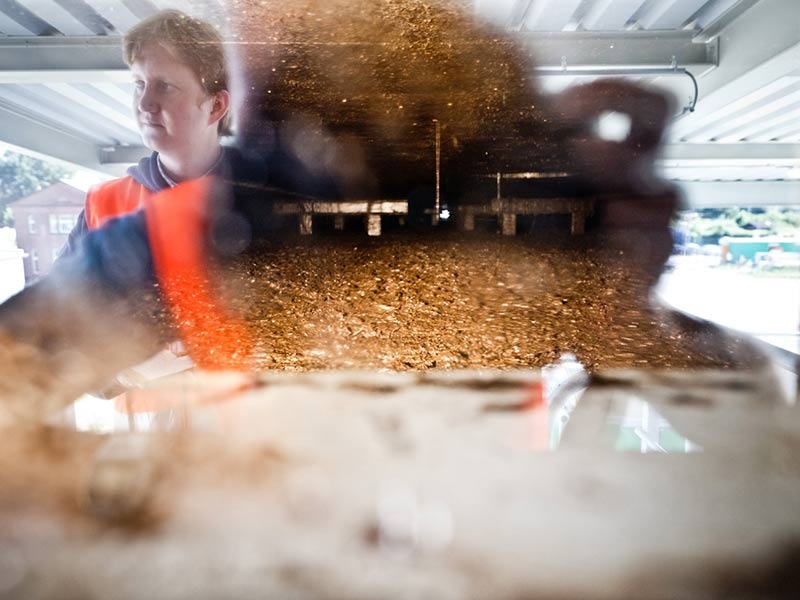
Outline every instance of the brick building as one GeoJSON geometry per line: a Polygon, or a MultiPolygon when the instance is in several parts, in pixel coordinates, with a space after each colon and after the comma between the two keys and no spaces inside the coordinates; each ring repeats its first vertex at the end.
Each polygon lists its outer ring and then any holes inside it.
{"type": "Polygon", "coordinates": [[[29,282],[48,271],[66,240],[84,204],[85,192],[63,182],[58,182],[46,188],[13,202],[11,208],[14,218],[18,245],[25,253],[24,261],[25,281],[29,282]]]}

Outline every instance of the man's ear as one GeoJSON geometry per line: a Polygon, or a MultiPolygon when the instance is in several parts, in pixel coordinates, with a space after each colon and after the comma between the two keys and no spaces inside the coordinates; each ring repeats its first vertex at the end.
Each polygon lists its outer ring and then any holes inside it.
{"type": "Polygon", "coordinates": [[[230,103],[231,101],[229,92],[226,90],[222,90],[215,93],[212,97],[212,104],[208,124],[211,125],[220,121],[230,109],[230,103]]]}

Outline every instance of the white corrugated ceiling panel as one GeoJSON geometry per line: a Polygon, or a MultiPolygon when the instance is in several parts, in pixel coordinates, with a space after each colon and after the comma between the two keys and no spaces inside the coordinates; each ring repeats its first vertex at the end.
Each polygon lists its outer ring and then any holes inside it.
{"type": "Polygon", "coordinates": [[[800,90],[800,77],[781,77],[771,84],[734,101],[706,118],[699,123],[695,123],[691,129],[680,123],[676,126],[674,134],[684,141],[700,143],[712,140],[718,135],[722,134],[733,124],[739,122],[746,123],[754,111],[759,111],[761,107],[800,90]]]}
{"type": "Polygon", "coordinates": [[[707,3],[707,0],[657,0],[641,11],[637,18],[639,25],[645,29],[665,30],[680,29],[691,20],[692,16],[707,3]]]}
{"type": "Polygon", "coordinates": [[[102,119],[79,103],[68,99],[42,84],[25,85],[3,84],[0,88],[0,99],[8,106],[19,112],[38,115],[43,122],[71,132],[75,137],[103,145],[111,145],[115,143],[139,143],[140,139],[137,131],[131,129],[115,119],[102,119]]]}
{"type": "Polygon", "coordinates": [[[78,36],[93,35],[95,32],[79,21],[71,14],[61,6],[52,0],[25,0],[24,5],[29,11],[65,35],[73,35],[78,36]]]}
{"type": "Polygon", "coordinates": [[[585,14],[581,23],[586,30],[597,31],[616,31],[625,29],[626,25],[633,15],[639,10],[646,0],[595,0],[585,14]]]}
{"type": "Polygon", "coordinates": [[[569,24],[573,21],[573,16],[583,0],[533,0],[523,23],[523,29],[530,31],[562,31],[569,24]]]}
{"type": "Polygon", "coordinates": [[[112,24],[117,32],[122,33],[126,32],[140,20],[129,10],[125,4],[119,0],[82,0],[100,15],[112,24]]]}

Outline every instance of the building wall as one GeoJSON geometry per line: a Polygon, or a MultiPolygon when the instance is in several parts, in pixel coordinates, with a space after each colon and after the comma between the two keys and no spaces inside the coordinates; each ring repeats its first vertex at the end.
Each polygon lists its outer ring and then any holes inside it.
{"type": "Polygon", "coordinates": [[[26,282],[30,282],[48,271],[52,265],[56,256],[65,243],[71,230],[76,222],[82,206],[12,206],[17,236],[17,245],[25,251],[24,265],[25,277],[26,282]]]}

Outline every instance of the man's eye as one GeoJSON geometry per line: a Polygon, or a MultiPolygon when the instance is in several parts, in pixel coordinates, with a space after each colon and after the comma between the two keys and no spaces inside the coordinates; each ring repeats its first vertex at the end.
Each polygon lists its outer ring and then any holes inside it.
{"type": "Polygon", "coordinates": [[[140,80],[136,80],[135,82],[134,80],[134,90],[139,91],[143,90],[144,86],[144,82],[140,80]]]}
{"type": "Polygon", "coordinates": [[[164,92],[168,91],[171,87],[169,83],[165,82],[159,82],[157,86],[158,91],[163,92],[164,92]]]}

